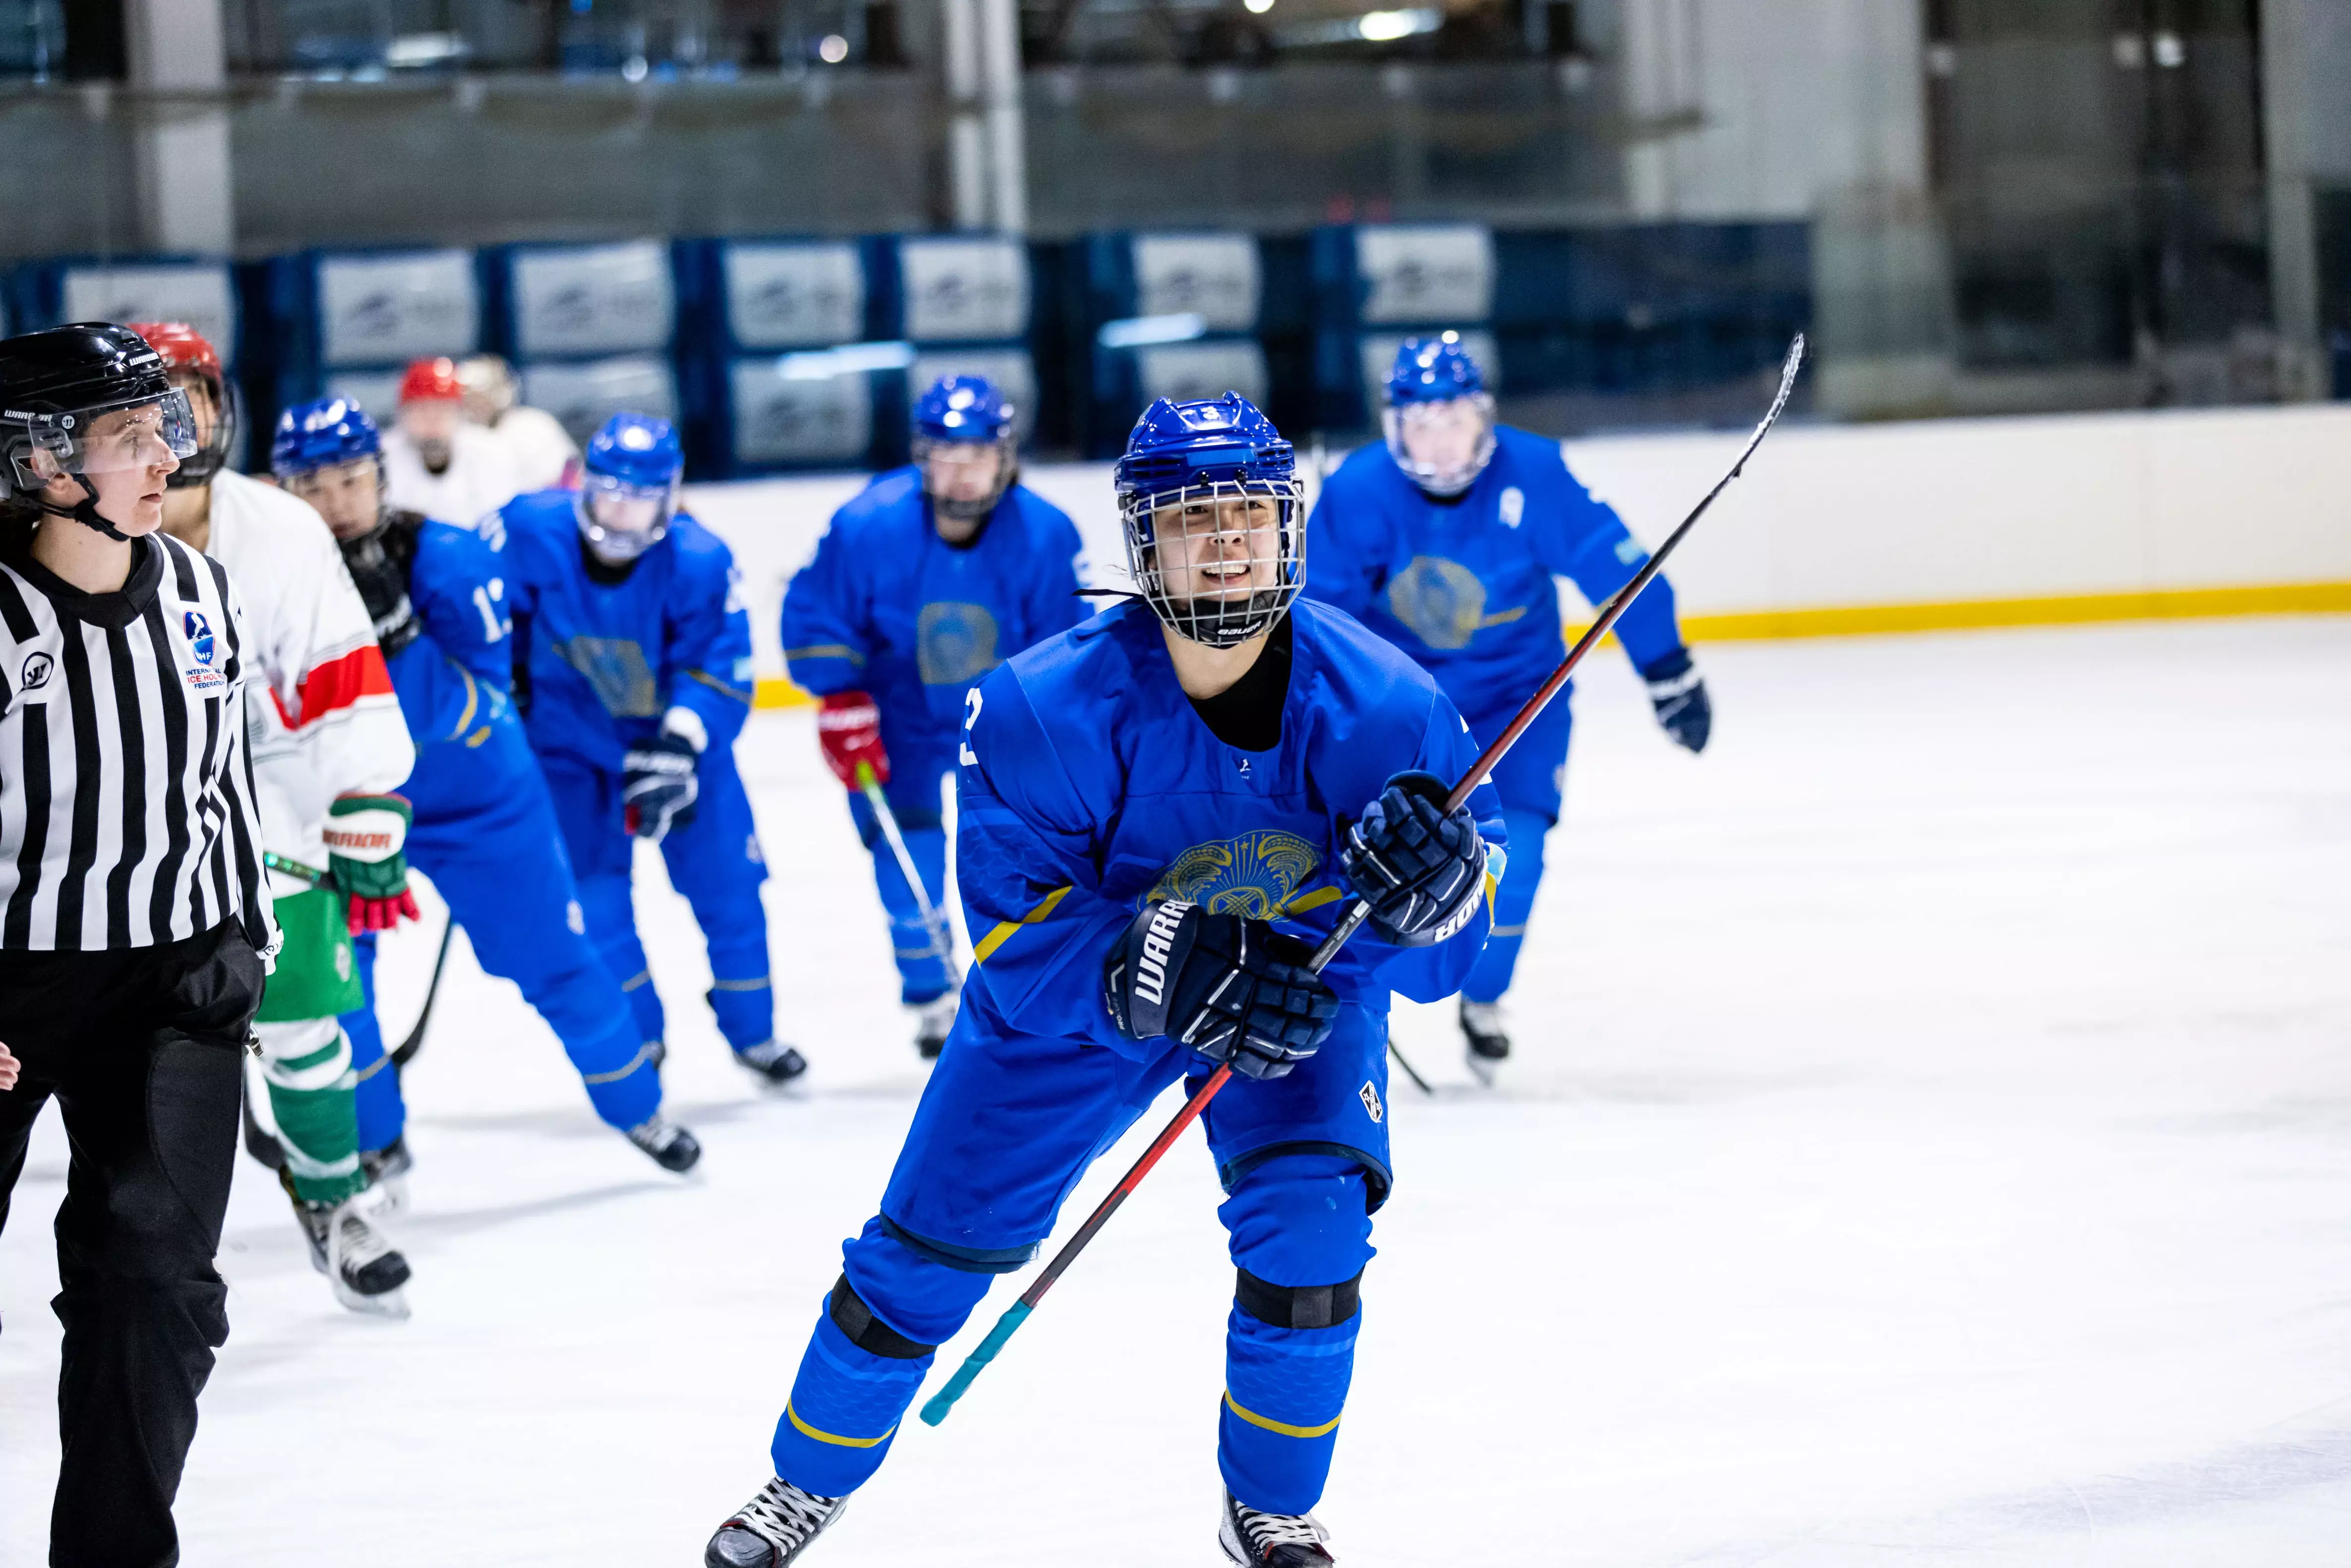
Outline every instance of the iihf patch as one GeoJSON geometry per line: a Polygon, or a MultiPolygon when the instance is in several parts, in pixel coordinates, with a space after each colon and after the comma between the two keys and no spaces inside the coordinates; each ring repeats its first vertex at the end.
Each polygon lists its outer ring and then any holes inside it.
{"type": "Polygon", "coordinates": [[[199,664],[212,665],[214,656],[214,640],[207,621],[203,612],[191,609],[183,613],[183,632],[199,664]]]}
{"type": "Polygon", "coordinates": [[[1379,1094],[1374,1083],[1367,1079],[1359,1091],[1359,1097],[1372,1121],[1376,1124],[1384,1121],[1384,1110],[1379,1094]]]}

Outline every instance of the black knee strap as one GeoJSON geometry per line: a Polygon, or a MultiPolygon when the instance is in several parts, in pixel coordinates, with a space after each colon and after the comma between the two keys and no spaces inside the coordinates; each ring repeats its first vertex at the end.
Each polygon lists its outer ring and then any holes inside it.
{"type": "Polygon", "coordinates": [[[878,1319],[853,1290],[844,1272],[837,1283],[829,1301],[829,1315],[842,1333],[860,1348],[887,1359],[917,1360],[934,1353],[938,1346],[908,1339],[878,1319]]]}
{"type": "Polygon", "coordinates": [[[1335,1285],[1289,1288],[1270,1283],[1243,1269],[1238,1269],[1236,1293],[1237,1305],[1250,1315],[1275,1327],[1288,1329],[1327,1328],[1351,1320],[1359,1312],[1362,1272],[1335,1285]]]}

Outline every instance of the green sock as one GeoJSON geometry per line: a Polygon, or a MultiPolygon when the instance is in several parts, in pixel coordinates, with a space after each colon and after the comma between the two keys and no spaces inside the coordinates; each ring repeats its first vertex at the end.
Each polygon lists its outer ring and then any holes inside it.
{"type": "Polygon", "coordinates": [[[362,1190],[367,1183],[358,1159],[355,1076],[348,1068],[323,1088],[294,1088],[278,1081],[281,1075],[298,1079],[348,1052],[340,1032],[336,1040],[310,1055],[270,1064],[266,1071],[271,1105],[297,1197],[308,1203],[337,1205],[362,1190]]]}

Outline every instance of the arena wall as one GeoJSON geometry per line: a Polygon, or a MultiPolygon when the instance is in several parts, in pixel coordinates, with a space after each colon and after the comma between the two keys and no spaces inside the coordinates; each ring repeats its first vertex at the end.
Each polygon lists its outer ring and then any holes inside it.
{"type": "MultiPolygon", "coordinates": [[[[1692,641],[1863,633],[2231,613],[2351,612],[2351,406],[2334,403],[2281,408],[1793,427],[1779,430],[1676,560],[1671,571],[1692,641]]],[[[790,701],[775,627],[785,580],[810,555],[831,511],[863,484],[857,475],[692,486],[688,505],[734,546],[753,613],[764,704],[790,701]]],[[[1566,444],[1571,466],[1652,545],[1664,536],[1736,455],[1741,436],[1705,433],[1597,437],[1566,444]]],[[[1076,518],[1097,567],[1123,563],[1107,464],[1032,467],[1025,480],[1076,518]]]]}

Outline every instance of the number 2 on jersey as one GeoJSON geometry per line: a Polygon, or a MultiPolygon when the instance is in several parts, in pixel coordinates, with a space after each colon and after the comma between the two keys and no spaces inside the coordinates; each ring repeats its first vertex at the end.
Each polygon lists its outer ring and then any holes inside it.
{"type": "MultiPolygon", "coordinates": [[[[983,698],[979,689],[975,686],[967,690],[966,702],[967,713],[964,727],[967,735],[976,724],[983,707],[983,698]]],[[[959,747],[959,761],[966,765],[977,766],[978,760],[967,737],[959,747]]]]}

